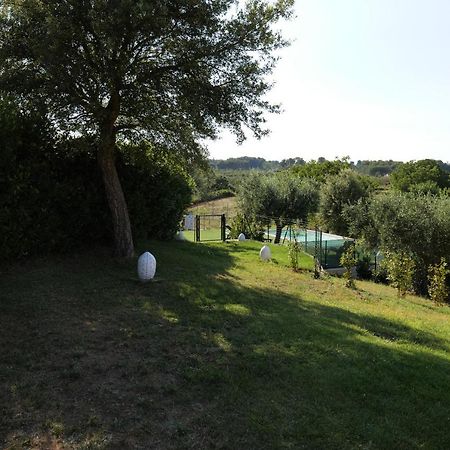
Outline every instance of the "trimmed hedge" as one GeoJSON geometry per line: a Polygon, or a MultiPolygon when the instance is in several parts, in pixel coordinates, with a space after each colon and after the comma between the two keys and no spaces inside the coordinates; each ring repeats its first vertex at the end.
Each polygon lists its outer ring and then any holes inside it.
{"type": "MultiPolygon", "coordinates": [[[[0,108],[0,254],[3,261],[33,255],[42,255],[54,252],[66,252],[75,248],[95,244],[112,244],[112,229],[102,181],[93,150],[93,144],[81,139],[57,142],[50,126],[41,114],[21,113],[11,103],[1,102],[0,108]]],[[[144,158],[142,149],[129,147],[118,159],[117,164],[128,205],[135,240],[146,238],[167,239],[173,237],[185,209],[191,201],[192,182],[189,176],[177,165],[167,159],[149,160],[152,156],[147,150],[144,158]]]]}

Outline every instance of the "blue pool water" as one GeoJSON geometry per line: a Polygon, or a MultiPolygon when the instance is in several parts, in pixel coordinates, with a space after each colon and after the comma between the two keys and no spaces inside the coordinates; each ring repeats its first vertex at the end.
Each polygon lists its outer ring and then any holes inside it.
{"type": "MultiPolygon", "coordinates": [[[[283,229],[281,239],[291,240],[295,239],[300,242],[315,242],[316,238],[316,234],[315,230],[292,230],[292,232],[286,229],[283,229]]],[[[322,232],[322,242],[327,241],[344,241],[347,239],[341,236],[328,233],[322,232]]],[[[269,237],[274,238],[276,234],[276,229],[274,228],[269,230],[269,237]]]]}

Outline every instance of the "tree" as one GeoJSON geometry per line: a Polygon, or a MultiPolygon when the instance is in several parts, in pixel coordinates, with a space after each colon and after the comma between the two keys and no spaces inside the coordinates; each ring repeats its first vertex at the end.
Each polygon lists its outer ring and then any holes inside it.
{"type": "Polygon", "coordinates": [[[44,2],[38,0],[6,1],[0,3],[0,91],[11,93],[21,100],[30,97],[45,101],[49,116],[59,131],[97,136],[97,160],[101,170],[107,199],[111,211],[117,256],[133,255],[133,242],[127,205],[115,165],[118,140],[148,140],[153,147],[175,152],[192,163],[205,153],[199,143],[202,138],[215,138],[221,125],[230,128],[241,141],[245,137],[243,127],[247,127],[258,137],[263,135],[264,111],[275,112],[279,109],[262,98],[271,87],[267,77],[274,65],[273,51],[287,44],[272,25],[291,14],[293,0],[279,0],[274,3],[262,0],[254,0],[243,4],[233,0],[215,0],[196,2],[189,0],[150,1],[146,0],[48,0],[44,2]]]}
{"type": "Polygon", "coordinates": [[[408,162],[398,166],[391,174],[390,178],[392,187],[397,190],[404,192],[431,193],[438,193],[440,189],[450,187],[450,174],[442,168],[438,161],[428,159],[423,160],[408,162]]]}
{"type": "Polygon", "coordinates": [[[371,190],[371,185],[369,180],[357,174],[348,168],[337,175],[330,176],[321,191],[321,198],[319,212],[323,223],[325,227],[336,233],[344,236],[348,235],[348,226],[344,211],[348,206],[356,204],[359,201],[368,197],[371,190]]]}
{"type": "Polygon", "coordinates": [[[399,254],[405,252],[413,256],[417,263],[414,281],[416,293],[427,293],[427,268],[431,265],[438,264],[441,257],[447,258],[450,253],[450,198],[444,195],[438,196],[411,194],[413,193],[401,194],[393,192],[389,194],[373,196],[368,202],[361,202],[346,209],[345,215],[352,237],[364,239],[369,246],[380,248],[391,253],[399,254]]]}
{"type": "Polygon", "coordinates": [[[321,157],[316,161],[311,161],[305,164],[297,164],[291,167],[291,171],[295,174],[300,177],[312,178],[321,182],[325,182],[329,176],[338,174],[342,171],[350,168],[349,158],[347,157],[341,159],[337,159],[333,161],[329,161],[322,157],[321,157]]]}
{"type": "Polygon", "coordinates": [[[276,234],[274,242],[279,244],[282,230],[285,226],[296,220],[306,221],[309,214],[315,212],[317,208],[319,200],[319,196],[317,182],[309,179],[300,179],[287,172],[280,172],[275,174],[263,176],[260,174],[251,174],[242,185],[238,195],[239,203],[243,213],[254,219],[258,219],[262,222],[268,223],[274,221],[276,225],[276,234]]]}

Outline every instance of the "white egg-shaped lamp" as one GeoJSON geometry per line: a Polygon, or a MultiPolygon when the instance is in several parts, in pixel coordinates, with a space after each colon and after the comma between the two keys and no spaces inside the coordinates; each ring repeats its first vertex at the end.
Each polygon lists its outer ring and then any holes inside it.
{"type": "Polygon", "coordinates": [[[138,259],[138,265],[137,270],[139,279],[143,282],[149,281],[154,277],[156,270],[156,260],[154,256],[149,252],[144,252],[138,259]]]}
{"type": "Polygon", "coordinates": [[[271,251],[269,247],[265,245],[261,248],[259,255],[261,260],[264,261],[269,261],[271,258],[271,251]]]}
{"type": "Polygon", "coordinates": [[[240,233],[238,237],[238,241],[245,241],[246,239],[246,237],[244,233],[240,233]]]}
{"type": "Polygon", "coordinates": [[[185,236],[182,230],[181,230],[175,235],[175,239],[179,241],[183,241],[186,240],[185,236]]]}

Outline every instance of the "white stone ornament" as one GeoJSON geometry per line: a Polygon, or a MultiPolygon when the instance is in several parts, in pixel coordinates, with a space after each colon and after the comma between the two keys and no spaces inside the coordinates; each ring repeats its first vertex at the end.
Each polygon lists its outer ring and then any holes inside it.
{"type": "Polygon", "coordinates": [[[149,281],[154,277],[156,270],[156,260],[154,256],[149,252],[145,252],[139,257],[137,270],[139,279],[143,282],[149,281]]]}
{"type": "Polygon", "coordinates": [[[175,235],[175,239],[179,241],[185,241],[186,239],[186,238],[182,230],[181,230],[175,235]]]}
{"type": "Polygon", "coordinates": [[[240,233],[238,237],[238,241],[245,241],[246,239],[246,238],[244,233],[240,233]]]}
{"type": "Polygon", "coordinates": [[[261,248],[261,249],[259,254],[262,261],[269,261],[271,258],[271,251],[269,247],[265,245],[261,248]]]}

